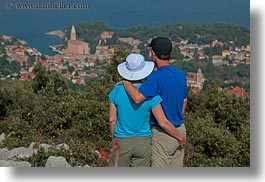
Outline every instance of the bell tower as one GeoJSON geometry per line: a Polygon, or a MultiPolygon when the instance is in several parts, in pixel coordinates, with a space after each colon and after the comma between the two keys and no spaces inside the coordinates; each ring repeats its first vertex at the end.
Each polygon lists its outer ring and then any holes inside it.
{"type": "Polygon", "coordinates": [[[71,33],[70,40],[76,40],[76,33],[74,25],[72,25],[71,33]]]}

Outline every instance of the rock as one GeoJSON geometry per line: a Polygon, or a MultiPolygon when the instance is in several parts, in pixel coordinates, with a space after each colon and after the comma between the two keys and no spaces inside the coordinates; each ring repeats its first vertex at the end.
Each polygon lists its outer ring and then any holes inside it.
{"type": "Polygon", "coordinates": [[[30,146],[28,147],[33,149],[35,144],[37,143],[33,142],[29,145],[30,146]]]}
{"type": "Polygon", "coordinates": [[[34,142],[32,142],[29,147],[29,148],[33,150],[33,154],[37,154],[38,152],[38,148],[35,147],[36,143],[34,142]]]}
{"type": "MultiPolygon", "coordinates": [[[[67,144],[63,143],[56,146],[55,145],[41,144],[33,142],[29,145],[28,149],[24,147],[15,148],[11,150],[9,150],[6,148],[0,149],[0,158],[1,164],[0,162],[0,167],[31,167],[31,164],[27,162],[23,162],[17,161],[16,160],[32,157],[35,153],[36,155],[40,149],[44,149],[44,151],[48,152],[50,148],[52,148],[58,150],[70,150],[70,148],[67,144]]],[[[46,167],[71,167],[71,165],[67,162],[65,158],[61,156],[59,157],[50,156],[46,162],[45,168],[46,167]]],[[[0,137],[1,141],[5,140],[6,136],[2,133],[0,137]]],[[[87,165],[83,167],[89,167],[91,166],[87,165]]]]}
{"type": "Polygon", "coordinates": [[[50,156],[47,161],[45,165],[45,167],[71,167],[70,163],[69,165],[68,163],[64,157],[58,156],[60,157],[50,156]]]}
{"type": "Polygon", "coordinates": [[[9,155],[9,150],[5,148],[4,149],[0,149],[0,160],[7,160],[9,155]]]}
{"type": "Polygon", "coordinates": [[[8,134],[8,138],[9,137],[16,134],[13,130],[12,132],[8,134]]]}
{"type": "Polygon", "coordinates": [[[2,143],[6,138],[5,132],[4,134],[3,132],[0,136],[0,143],[2,143]]]}
{"type": "Polygon", "coordinates": [[[51,146],[52,145],[46,144],[40,144],[40,147],[44,149],[45,152],[49,152],[48,151],[51,146]]]}
{"type": "Polygon", "coordinates": [[[67,144],[63,143],[64,144],[60,144],[56,146],[56,149],[59,150],[64,149],[65,150],[69,150],[70,148],[67,144]]]}
{"type": "Polygon", "coordinates": [[[82,167],[92,167],[87,164],[84,166],[82,167]]]}
{"type": "Polygon", "coordinates": [[[35,151],[31,148],[19,147],[20,148],[15,148],[9,151],[9,153],[8,158],[10,159],[14,157],[23,158],[27,158],[33,156],[34,152],[35,151]]]}
{"type": "Polygon", "coordinates": [[[24,161],[18,162],[10,160],[11,161],[0,160],[0,167],[31,167],[31,164],[28,162],[24,161]]]}

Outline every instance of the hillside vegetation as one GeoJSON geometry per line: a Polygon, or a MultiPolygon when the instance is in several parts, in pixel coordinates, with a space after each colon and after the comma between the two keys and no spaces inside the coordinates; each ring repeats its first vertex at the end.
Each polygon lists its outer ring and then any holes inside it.
{"type": "MultiPolygon", "coordinates": [[[[70,146],[71,152],[65,152],[63,155],[72,166],[88,164],[91,166],[107,166],[106,160],[100,160],[96,150],[104,149],[108,153],[111,147],[111,143],[109,135],[108,114],[108,94],[116,82],[120,79],[116,71],[116,65],[123,61],[128,54],[127,50],[123,48],[118,48],[115,52],[112,63],[108,68],[104,77],[87,81],[86,86],[81,90],[75,90],[71,88],[69,82],[63,78],[58,73],[43,69],[40,65],[36,66],[34,71],[37,75],[35,79],[31,81],[16,81],[10,80],[0,81],[0,133],[8,134],[13,133],[0,145],[0,149],[6,147],[9,149],[16,147],[27,146],[32,142],[37,142],[51,144],[56,144],[65,143],[70,146]]],[[[250,167],[250,101],[249,97],[240,97],[222,92],[218,91],[213,82],[208,89],[201,93],[197,94],[189,93],[188,105],[185,115],[185,121],[187,129],[187,140],[185,162],[185,167],[250,167]]],[[[47,160],[48,155],[41,153],[27,160],[33,161],[35,167],[44,166],[42,161],[47,160]]]]}

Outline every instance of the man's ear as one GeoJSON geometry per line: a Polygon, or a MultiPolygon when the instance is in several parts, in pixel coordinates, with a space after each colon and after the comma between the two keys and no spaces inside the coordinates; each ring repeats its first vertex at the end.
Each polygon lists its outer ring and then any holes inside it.
{"type": "Polygon", "coordinates": [[[151,52],[151,56],[152,58],[156,58],[157,57],[154,51],[152,49],[151,52]]]}

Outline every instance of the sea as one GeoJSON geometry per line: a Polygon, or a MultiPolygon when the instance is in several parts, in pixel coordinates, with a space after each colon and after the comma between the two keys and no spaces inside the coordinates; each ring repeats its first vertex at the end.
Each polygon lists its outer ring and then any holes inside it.
{"type": "Polygon", "coordinates": [[[0,5],[0,34],[10,35],[26,41],[29,46],[36,48],[42,53],[48,55],[54,55],[49,49],[49,45],[64,43],[61,39],[44,34],[47,32],[55,30],[61,30],[81,22],[102,22],[111,27],[124,29],[143,24],[157,26],[168,24],[203,24],[230,23],[246,27],[250,27],[250,0],[162,0],[135,0],[131,1],[121,0],[77,0],[73,1],[67,0],[1,0],[0,5]]]}

